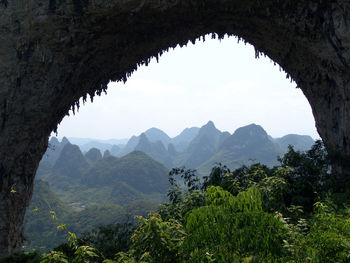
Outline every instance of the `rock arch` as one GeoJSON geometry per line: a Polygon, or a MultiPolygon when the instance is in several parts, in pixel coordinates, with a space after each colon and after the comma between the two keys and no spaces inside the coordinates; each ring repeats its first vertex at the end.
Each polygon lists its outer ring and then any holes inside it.
{"type": "Polygon", "coordinates": [[[48,137],[71,108],[78,107],[79,98],[98,95],[105,90],[109,81],[125,80],[141,64],[147,64],[149,59],[178,44],[183,45],[209,33],[216,33],[219,38],[225,34],[234,35],[254,45],[257,55],[265,54],[280,65],[296,82],[310,102],[316,122],[317,129],[327,148],[336,157],[333,167],[338,175],[337,179],[342,183],[350,179],[350,88],[349,59],[350,55],[349,4],[344,1],[303,0],[299,1],[283,0],[245,0],[88,0],[0,0],[0,216],[0,257],[21,248],[22,234],[21,227],[25,211],[32,194],[34,174],[47,145],[48,137]]]}

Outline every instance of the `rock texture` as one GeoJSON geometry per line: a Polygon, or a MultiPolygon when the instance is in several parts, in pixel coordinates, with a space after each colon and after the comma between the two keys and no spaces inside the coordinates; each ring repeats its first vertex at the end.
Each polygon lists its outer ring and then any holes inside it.
{"type": "Polygon", "coordinates": [[[33,178],[41,157],[45,151],[49,135],[71,108],[79,107],[78,98],[97,95],[106,90],[108,81],[124,81],[141,64],[147,64],[151,57],[157,57],[170,48],[178,44],[183,45],[207,34],[216,33],[213,37],[221,37],[225,34],[238,36],[241,40],[252,43],[256,48],[256,55],[266,54],[293,78],[309,100],[315,117],[318,131],[335,160],[334,168],[338,173],[338,179],[341,183],[350,178],[350,88],[349,59],[350,55],[349,2],[340,0],[331,1],[253,0],[59,0],[0,0],[0,217],[0,257],[17,250],[21,247],[22,235],[21,227],[25,210],[32,195],[33,178]]]}

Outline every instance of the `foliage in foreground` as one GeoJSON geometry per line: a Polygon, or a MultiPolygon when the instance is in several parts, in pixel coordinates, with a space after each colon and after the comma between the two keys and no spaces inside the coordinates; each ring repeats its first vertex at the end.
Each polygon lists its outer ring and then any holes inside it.
{"type": "Polygon", "coordinates": [[[58,227],[67,231],[70,240],[65,246],[46,254],[32,262],[101,262],[108,263],[131,262],[158,262],[162,263],[173,262],[328,262],[350,262],[350,211],[346,203],[348,192],[335,194],[336,187],[333,182],[327,155],[321,143],[317,142],[312,149],[304,153],[296,152],[291,148],[287,154],[279,159],[281,165],[272,169],[260,164],[244,166],[231,172],[227,167],[219,165],[213,168],[212,173],[201,183],[193,170],[178,168],[171,171],[169,180],[171,187],[168,192],[169,202],[162,204],[157,211],[146,217],[139,217],[136,229],[114,228],[114,234],[102,234],[113,230],[113,227],[103,229],[85,239],[80,239],[66,230],[64,225],[58,227]],[[120,238],[127,236],[131,238],[120,238]]]}

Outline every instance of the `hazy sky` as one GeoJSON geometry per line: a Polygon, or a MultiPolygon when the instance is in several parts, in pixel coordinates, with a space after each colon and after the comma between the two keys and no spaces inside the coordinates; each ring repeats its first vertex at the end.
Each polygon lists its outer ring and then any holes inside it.
{"type": "Polygon", "coordinates": [[[58,136],[93,138],[103,139],[116,138],[127,138],[133,135],[137,135],[149,128],[154,127],[160,128],[173,138],[186,127],[202,126],[211,119],[219,130],[232,132],[239,127],[253,123],[260,124],[272,137],[280,137],[289,133],[306,134],[318,139],[310,106],[300,89],[296,89],[296,84],[287,79],[285,74],[266,57],[255,59],[255,52],[253,46],[237,43],[237,39],[230,37],[221,41],[215,40],[197,41],[195,45],[190,44],[183,48],[177,48],[166,53],[160,58],[159,63],[153,60],[148,67],[140,67],[128,80],[126,84],[121,83],[109,83],[108,94],[95,98],[93,103],[87,103],[81,107],[78,113],[65,118],[60,125],[58,131],[58,136]]]}

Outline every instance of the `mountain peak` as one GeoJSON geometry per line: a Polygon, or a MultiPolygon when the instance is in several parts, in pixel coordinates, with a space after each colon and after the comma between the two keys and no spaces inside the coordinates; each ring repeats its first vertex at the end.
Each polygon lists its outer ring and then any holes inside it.
{"type": "Polygon", "coordinates": [[[139,138],[139,144],[148,143],[149,143],[149,140],[145,133],[142,133],[139,138]]]}
{"type": "Polygon", "coordinates": [[[109,150],[105,150],[103,156],[103,158],[106,158],[112,156],[109,150]]]}
{"type": "Polygon", "coordinates": [[[294,149],[300,151],[305,151],[310,149],[314,143],[314,141],[311,136],[305,135],[289,134],[279,138],[273,139],[281,148],[283,153],[288,151],[288,147],[289,145],[293,145],[294,149]]]}
{"type": "Polygon", "coordinates": [[[197,136],[201,137],[202,136],[214,136],[220,134],[221,132],[217,129],[212,121],[209,121],[209,122],[201,127],[199,131],[197,136]]]}
{"type": "Polygon", "coordinates": [[[266,137],[268,136],[266,131],[259,125],[257,125],[253,123],[239,128],[233,133],[237,136],[252,137],[258,136],[262,137],[266,137]]]}
{"type": "Polygon", "coordinates": [[[134,150],[137,150],[142,151],[148,153],[152,148],[152,144],[148,138],[148,136],[144,133],[142,133],[139,137],[139,141],[137,145],[135,146],[134,150]]]}
{"type": "Polygon", "coordinates": [[[50,144],[53,145],[59,145],[59,140],[55,137],[51,137],[51,139],[49,141],[50,144]]]}
{"type": "Polygon", "coordinates": [[[91,148],[85,155],[86,159],[87,159],[92,162],[95,162],[102,158],[102,155],[99,149],[95,148],[91,148]]]}
{"type": "Polygon", "coordinates": [[[171,142],[171,138],[163,131],[157,128],[155,128],[153,127],[144,132],[146,135],[148,140],[151,142],[161,141],[162,142],[164,146],[166,146],[171,142]]]}
{"type": "Polygon", "coordinates": [[[217,130],[213,122],[211,121],[209,121],[209,122],[201,127],[199,132],[203,131],[204,130],[217,130]]]}
{"type": "Polygon", "coordinates": [[[64,136],[62,139],[61,144],[64,145],[68,143],[70,143],[68,139],[64,136]]]}
{"type": "Polygon", "coordinates": [[[202,127],[205,127],[216,128],[213,121],[209,120],[207,124],[202,127]]]}
{"type": "Polygon", "coordinates": [[[60,180],[59,177],[60,176],[75,178],[76,179],[81,177],[83,171],[87,166],[88,168],[88,164],[80,149],[77,145],[66,143],[63,148],[58,159],[56,161],[53,167],[53,171],[54,170],[56,175],[60,175],[54,180],[60,180]]]}
{"type": "Polygon", "coordinates": [[[146,133],[151,132],[157,132],[164,133],[162,130],[155,127],[153,127],[148,129],[144,132],[146,133]]]}

